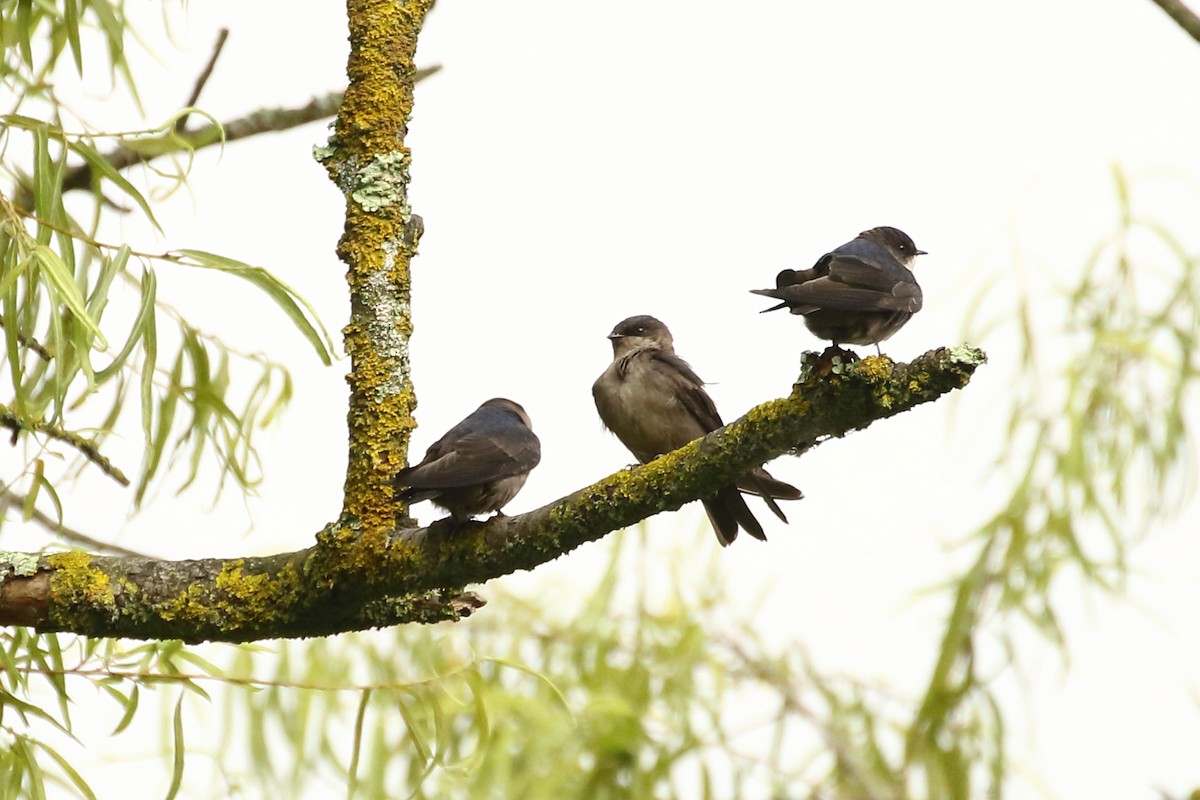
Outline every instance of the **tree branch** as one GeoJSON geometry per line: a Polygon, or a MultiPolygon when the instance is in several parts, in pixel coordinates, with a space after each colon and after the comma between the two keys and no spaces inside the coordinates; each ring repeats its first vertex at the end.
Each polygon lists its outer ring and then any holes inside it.
{"type": "Polygon", "coordinates": [[[397,510],[390,481],[405,463],[416,403],[410,372],[408,341],[412,332],[410,264],[422,230],[421,218],[412,213],[407,194],[411,154],[404,142],[413,108],[416,73],[414,59],[418,35],[434,0],[347,0],[351,48],[347,66],[349,82],[328,146],[315,153],[345,198],[345,227],[336,252],[345,264],[350,301],[350,320],[343,329],[345,353],[349,356],[348,461],[344,490],[343,515],[360,523],[365,531],[380,531],[394,523],[397,510]]]}
{"type": "Polygon", "coordinates": [[[128,487],[130,482],[121,469],[115,466],[107,457],[100,453],[96,442],[72,431],[67,430],[56,424],[41,420],[29,420],[19,415],[4,404],[0,402],[0,427],[11,429],[14,445],[18,433],[23,430],[40,433],[74,448],[122,486],[128,487]]]}
{"type": "MultiPolygon", "coordinates": [[[[312,100],[303,107],[261,109],[245,116],[227,121],[221,125],[209,124],[187,131],[173,131],[161,136],[137,140],[136,146],[119,146],[104,156],[117,171],[164,156],[192,151],[223,142],[227,143],[265,133],[282,131],[334,116],[343,100],[343,92],[332,92],[312,100]]],[[[62,185],[62,192],[90,188],[94,176],[90,165],[83,164],[68,171],[62,185]]],[[[414,81],[418,81],[439,71],[440,65],[415,71],[414,81]]]]}
{"type": "MultiPolygon", "coordinates": [[[[18,330],[15,335],[18,343],[22,346],[32,351],[46,361],[50,361],[52,356],[46,347],[38,342],[34,338],[29,336],[18,330]]],[[[0,320],[0,328],[4,327],[3,320],[0,320]]]]}
{"type": "MultiPolygon", "coordinates": [[[[212,73],[229,35],[229,28],[221,28],[209,59],[204,68],[198,77],[192,91],[184,105],[187,109],[197,105],[200,96],[212,73]]],[[[184,130],[190,113],[184,113],[176,121],[174,127],[177,134],[184,130]]]]}
{"type": "Polygon", "coordinates": [[[1180,0],[1151,0],[1161,9],[1193,39],[1200,43],[1200,17],[1192,11],[1180,0]]]}
{"type": "Polygon", "coordinates": [[[651,463],[619,472],[530,513],[457,526],[444,519],[424,529],[365,526],[362,520],[345,514],[318,534],[315,547],[262,558],[179,561],[91,556],[77,551],[47,556],[8,553],[0,561],[0,624],[32,625],[43,631],[69,631],[85,635],[164,639],[243,641],[265,638],[316,636],[408,622],[429,622],[464,617],[483,605],[477,597],[454,588],[535,567],[615,530],[706,496],[752,466],[864,427],[965,386],[986,356],[974,347],[934,350],[905,365],[878,356],[831,370],[813,354],[805,354],[805,370],[789,396],[759,405],[737,421],[651,463]]]}

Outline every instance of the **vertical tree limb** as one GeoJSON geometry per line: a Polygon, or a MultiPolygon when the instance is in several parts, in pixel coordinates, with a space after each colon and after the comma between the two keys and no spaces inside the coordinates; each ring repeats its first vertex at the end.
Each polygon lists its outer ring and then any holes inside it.
{"type": "Polygon", "coordinates": [[[1190,36],[1200,43],[1200,17],[1194,12],[1181,0],[1151,0],[1158,6],[1190,36]]]}
{"type": "Polygon", "coordinates": [[[390,478],[404,465],[416,402],[410,375],[408,342],[411,331],[409,266],[421,231],[420,218],[413,215],[407,199],[410,153],[404,142],[412,109],[417,37],[434,0],[347,0],[351,47],[347,68],[349,82],[328,147],[316,153],[346,198],[346,224],[337,252],[347,267],[352,317],[343,332],[346,351],[350,358],[349,455],[345,486],[344,515],[357,522],[361,533],[383,532],[392,526],[394,510],[390,478]]]}

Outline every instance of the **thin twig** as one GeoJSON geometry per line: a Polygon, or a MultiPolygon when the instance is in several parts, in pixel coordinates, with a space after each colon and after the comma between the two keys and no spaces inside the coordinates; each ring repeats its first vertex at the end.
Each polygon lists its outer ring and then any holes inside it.
{"type": "Polygon", "coordinates": [[[130,482],[121,469],[117,467],[105,456],[99,452],[99,446],[95,441],[50,422],[29,420],[22,417],[3,404],[0,404],[0,426],[10,429],[13,433],[13,441],[21,430],[42,434],[71,446],[113,479],[123,486],[128,487],[130,482]]]}
{"type": "MultiPolygon", "coordinates": [[[[229,34],[228,28],[221,28],[209,59],[205,67],[198,77],[192,92],[185,104],[186,109],[195,107],[204,88],[213,71],[216,62],[221,53],[229,34]]],[[[179,133],[184,131],[190,112],[185,112],[175,122],[175,131],[179,133]]]]}
{"type": "Polygon", "coordinates": [[[1160,8],[1189,35],[1196,41],[1200,43],[1200,16],[1191,10],[1180,0],[1151,0],[1160,8]]]}
{"type": "MultiPolygon", "coordinates": [[[[18,343],[24,347],[32,351],[46,361],[50,361],[52,356],[48,349],[33,338],[28,336],[21,331],[17,331],[16,336],[18,343]]],[[[0,328],[4,327],[3,321],[0,319],[0,328]]]]}
{"type": "MultiPolygon", "coordinates": [[[[62,540],[98,552],[127,557],[154,557],[149,554],[133,550],[98,539],[69,527],[34,507],[28,517],[62,540]]],[[[24,507],[27,497],[12,491],[0,483],[0,516],[11,506],[24,507]]]]}
{"type": "Polygon", "coordinates": [[[889,771],[885,782],[855,749],[845,732],[832,725],[805,704],[796,691],[795,680],[783,673],[766,659],[753,657],[741,643],[727,636],[723,641],[728,650],[741,661],[741,666],[749,676],[760,681],[777,692],[783,700],[785,707],[807,721],[835,754],[838,766],[849,774],[868,798],[888,800],[899,797],[888,783],[897,780],[890,772],[890,764],[885,766],[889,771]]]}
{"type": "MultiPolygon", "coordinates": [[[[332,117],[341,105],[344,92],[333,92],[314,99],[303,107],[263,109],[219,125],[211,124],[158,139],[148,139],[144,142],[158,142],[166,146],[150,155],[120,146],[104,156],[111,166],[119,171],[164,155],[170,155],[189,150],[196,150],[219,143],[233,141],[264,133],[284,131],[308,123],[332,117]]],[[[68,171],[62,183],[62,192],[90,188],[93,178],[93,170],[89,164],[83,164],[68,171]]],[[[439,71],[442,67],[436,66],[416,71],[418,81],[439,71]]]]}

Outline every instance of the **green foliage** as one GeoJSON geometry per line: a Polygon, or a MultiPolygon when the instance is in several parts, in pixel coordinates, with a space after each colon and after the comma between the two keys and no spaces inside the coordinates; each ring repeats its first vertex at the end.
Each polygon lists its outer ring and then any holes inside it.
{"type": "MultiPolygon", "coordinates": [[[[1013,655],[1015,630],[1030,628],[1062,647],[1066,638],[1053,600],[1067,574],[1108,592],[1123,589],[1128,547],[1183,503],[1200,312],[1196,256],[1160,225],[1135,214],[1132,188],[1117,175],[1122,212],[1112,238],[1098,247],[1063,300],[1064,348],[1046,354],[1035,335],[1033,300],[1025,296],[1012,312],[1022,361],[1013,384],[1008,447],[996,461],[1016,476],[1011,491],[969,541],[969,566],[944,587],[951,608],[925,690],[916,702],[891,696],[885,687],[822,675],[799,648],[771,653],[747,626],[721,623],[726,594],[717,568],[680,561],[672,574],[648,579],[634,553],[615,544],[607,570],[591,591],[496,597],[485,613],[455,627],[417,628],[264,648],[187,648],[176,642],[127,645],[7,630],[0,635],[0,797],[93,796],[85,777],[63,753],[79,723],[71,701],[91,686],[110,704],[112,736],[127,736],[147,720],[164,722],[162,787],[168,797],[247,784],[269,796],[297,796],[320,787],[350,796],[435,798],[610,798],[743,796],[958,799],[1003,796],[1008,783],[1004,713],[979,662],[984,651],[1013,655]],[[220,714],[219,781],[184,781],[203,769],[188,722],[206,710],[220,714]]],[[[175,116],[156,127],[122,132],[92,131],[60,102],[52,86],[101,65],[119,92],[138,97],[124,54],[132,41],[120,3],[0,0],[0,82],[11,99],[0,122],[0,332],[3,336],[3,410],[13,429],[44,443],[25,465],[24,514],[44,498],[62,512],[45,447],[101,446],[130,404],[140,411],[146,454],[135,492],[137,501],[173,461],[187,464],[182,486],[191,485],[206,457],[243,488],[255,482],[253,432],[274,418],[293,391],[285,366],[205,335],[160,296],[158,278],[165,269],[204,268],[251,285],[281,310],[327,364],[333,347],[310,307],[269,271],[197,249],[148,254],[104,239],[105,224],[118,200],[155,226],[148,190],[112,166],[111,154],[127,150],[154,157],[184,151],[168,181],[187,175],[187,141],[176,136],[175,116]],[[235,388],[236,363],[256,374],[245,389],[235,388]]]]}
{"type": "MultiPolygon", "coordinates": [[[[171,691],[176,711],[172,717],[170,783],[177,791],[187,751],[183,741],[183,699],[186,694],[209,698],[186,668],[205,670],[205,676],[222,674],[216,667],[187,650],[178,642],[150,643],[126,650],[113,640],[87,641],[65,636],[66,644],[57,635],[35,635],[20,627],[0,633],[0,666],[3,676],[0,694],[0,794],[6,798],[43,798],[49,796],[95,797],[93,790],[74,762],[50,743],[55,738],[74,745],[75,727],[71,718],[72,691],[78,692],[86,682],[101,690],[120,714],[112,735],[126,731],[142,708],[140,687],[154,687],[164,683],[183,691],[171,691]],[[57,787],[56,793],[48,794],[50,787],[57,787]]],[[[152,704],[150,714],[158,715],[152,704]]]]}
{"type": "MultiPolygon", "coordinates": [[[[607,798],[743,796],[756,789],[810,785],[830,766],[816,757],[823,737],[809,736],[803,751],[792,746],[794,725],[821,730],[819,716],[800,703],[802,693],[816,706],[844,706],[836,684],[814,684],[815,672],[795,669],[798,655],[768,658],[747,625],[731,622],[736,638],[716,625],[729,601],[718,562],[710,549],[706,564],[680,557],[667,574],[642,569],[644,537],[614,537],[607,568],[591,588],[574,585],[570,594],[500,595],[487,613],[459,626],[420,627],[263,647],[211,647],[227,667],[220,667],[176,643],[149,643],[127,651],[110,641],[79,644],[83,663],[66,667],[61,659],[12,667],[25,689],[32,674],[52,683],[65,697],[86,682],[102,687],[113,703],[114,735],[128,731],[138,715],[169,720],[164,755],[173,793],[185,769],[184,796],[221,796],[196,787],[255,786],[251,794],[300,797],[316,788],[353,797],[473,798],[607,798]],[[213,703],[223,734],[212,781],[195,778],[207,761],[184,755],[184,723],[213,703]],[[740,714],[734,710],[748,698],[767,713],[740,714]],[[146,690],[164,689],[161,704],[139,702],[146,690]],[[729,713],[747,719],[745,731],[725,722],[729,713]],[[745,744],[777,742],[768,756],[745,744]],[[202,684],[223,686],[211,702],[202,684]],[[703,589],[693,589],[696,574],[704,574],[703,589]]],[[[35,637],[21,645],[45,649],[56,637],[35,637]]],[[[850,742],[852,734],[829,732],[850,742]]]]}
{"type": "Polygon", "coordinates": [[[6,0],[0,3],[0,37],[6,54],[0,64],[0,81],[13,92],[19,102],[44,97],[47,91],[46,80],[59,66],[59,60],[65,49],[70,52],[74,73],[83,75],[85,58],[82,31],[95,32],[102,48],[93,46],[88,53],[89,67],[94,68],[97,57],[103,57],[114,85],[119,83],[136,96],[136,88],[124,54],[129,30],[122,3],[110,3],[103,0],[63,0],[57,3],[35,3],[28,0],[6,0]]]}
{"type": "Polygon", "coordinates": [[[1003,718],[977,657],[992,639],[1011,655],[1014,623],[1023,623],[1066,650],[1066,642],[1054,601],[1064,574],[1082,578],[1084,585],[1115,593],[1125,586],[1127,548],[1176,512],[1193,487],[1188,475],[1188,408],[1194,397],[1200,362],[1193,344],[1200,325],[1200,255],[1188,253],[1175,236],[1154,221],[1137,216],[1131,204],[1131,188],[1119,170],[1114,174],[1120,213],[1115,231],[1084,264],[1077,284],[1066,293],[1063,337],[1073,345],[1043,356],[1031,319],[1036,312],[1034,299],[1026,294],[1013,314],[1019,336],[1020,374],[1013,384],[1008,436],[1012,445],[997,455],[997,465],[1018,476],[1009,495],[972,538],[976,554],[969,569],[950,585],[955,597],[933,673],[906,741],[908,760],[925,765],[932,796],[963,798],[974,796],[963,779],[973,771],[987,775],[993,793],[1003,788],[1003,718]]]}
{"type": "MultiPolygon", "coordinates": [[[[222,482],[230,477],[243,490],[257,482],[253,432],[274,419],[291,397],[291,379],[285,366],[261,355],[243,353],[201,330],[159,295],[159,270],[202,267],[243,279],[279,307],[327,365],[335,346],[310,305],[265,269],[199,250],[147,253],[104,241],[103,231],[122,204],[157,229],[148,194],[113,165],[118,155],[180,151],[186,160],[192,151],[176,129],[177,114],[156,128],[119,132],[100,132],[70,113],[53,86],[79,80],[86,62],[93,73],[96,59],[105,59],[115,90],[137,100],[136,87],[124,56],[133,38],[119,4],[72,0],[63,4],[0,2],[0,29],[6,46],[0,72],[0,83],[13,94],[13,103],[0,118],[0,333],[3,337],[1,402],[8,427],[37,442],[18,487],[33,504],[41,494],[50,498],[61,471],[47,476],[39,448],[74,450],[88,457],[83,466],[96,467],[124,483],[119,467],[96,455],[134,396],[138,398],[146,453],[133,499],[140,504],[150,484],[177,455],[188,465],[181,489],[193,484],[202,461],[215,461],[222,482]],[[65,70],[58,59],[69,50],[72,64],[65,70]]],[[[185,160],[169,174],[153,169],[173,188],[185,179],[190,164],[185,160]]]]}
{"type": "Polygon", "coordinates": [[[707,648],[703,626],[725,598],[715,565],[710,564],[711,585],[702,597],[627,598],[628,583],[618,580],[637,553],[617,545],[597,587],[568,598],[501,596],[489,604],[488,612],[460,626],[420,627],[306,643],[282,643],[269,653],[240,649],[228,674],[256,691],[226,693],[221,718],[236,735],[226,738],[220,759],[227,766],[249,749],[246,768],[262,794],[295,796],[314,785],[347,786],[347,797],[650,797],[675,789],[708,769],[700,755],[722,742],[718,718],[723,700],[721,650],[707,648]]]}

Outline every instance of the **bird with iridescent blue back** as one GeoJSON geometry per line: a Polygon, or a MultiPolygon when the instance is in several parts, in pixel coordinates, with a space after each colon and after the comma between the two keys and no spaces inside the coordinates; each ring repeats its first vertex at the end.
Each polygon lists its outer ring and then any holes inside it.
{"type": "Polygon", "coordinates": [[[834,344],[875,345],[878,353],[880,343],[898,331],[922,308],[923,296],[912,270],[916,256],[924,254],[907,234],[897,228],[884,226],[864,231],[856,238],[823,255],[812,268],[805,270],[785,269],[778,274],[775,288],[750,291],[782,301],[765,312],[787,307],[790,313],[803,316],[807,327],[813,334],[834,344]]]}
{"type": "Polygon", "coordinates": [[[450,512],[454,520],[461,522],[479,514],[500,511],[523,487],[530,471],[539,463],[541,455],[540,441],[532,430],[529,417],[522,406],[506,398],[493,398],[484,403],[430,446],[421,462],[400,471],[394,480],[398,498],[410,504],[428,500],[450,512]]]}

